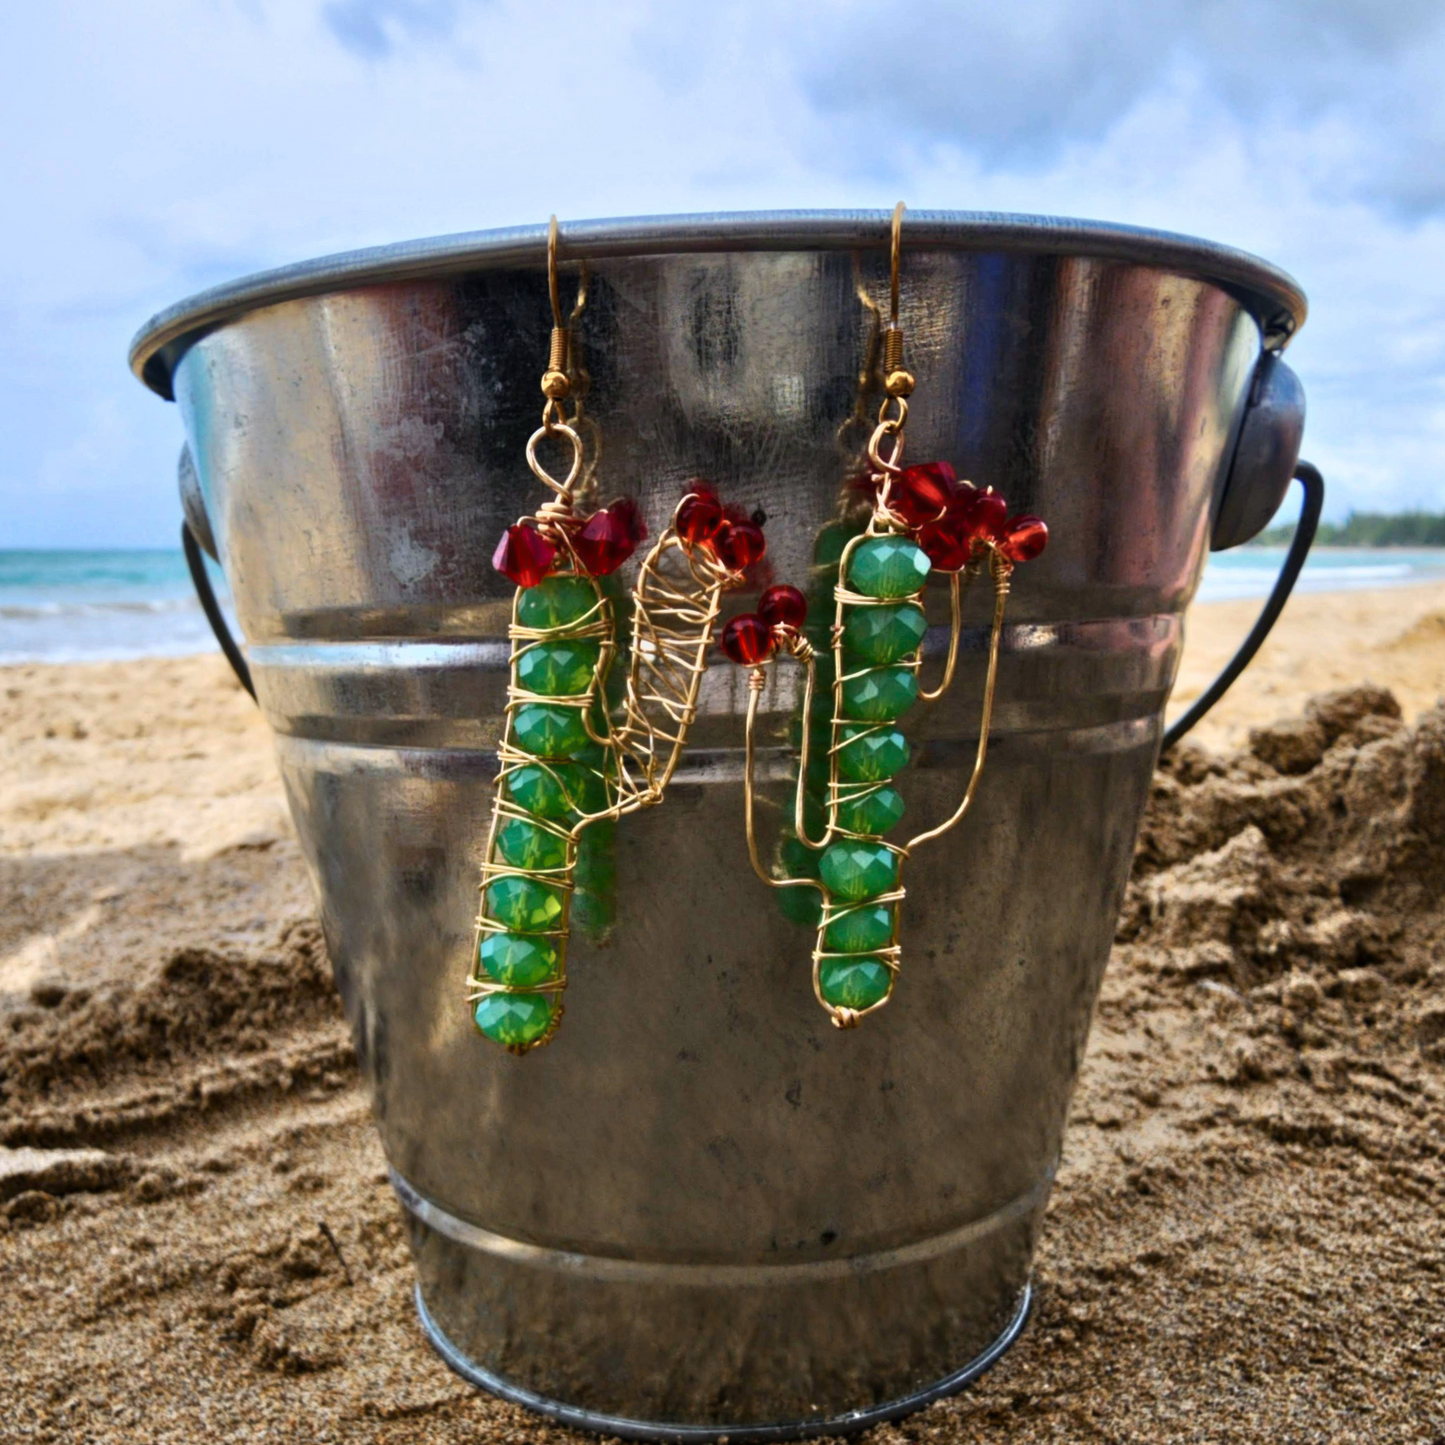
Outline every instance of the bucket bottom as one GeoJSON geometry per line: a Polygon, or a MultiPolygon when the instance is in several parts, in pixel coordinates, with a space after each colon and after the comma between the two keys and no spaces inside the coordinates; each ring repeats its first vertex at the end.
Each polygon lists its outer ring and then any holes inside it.
{"type": "Polygon", "coordinates": [[[609,1415],[556,1401],[506,1380],[470,1360],[444,1333],[428,1311],[419,1283],[415,1288],[415,1303],[424,1333],[448,1367],[475,1386],[566,1426],[627,1439],[700,1445],[704,1442],[772,1442],[852,1434],[913,1414],[935,1401],[961,1391],[996,1363],[1021,1334],[1031,1309],[1031,1286],[1025,1283],[1014,1316],[995,1340],[965,1365],[934,1384],[896,1400],[829,1418],[767,1424],[710,1426],[658,1423],[609,1415]]]}

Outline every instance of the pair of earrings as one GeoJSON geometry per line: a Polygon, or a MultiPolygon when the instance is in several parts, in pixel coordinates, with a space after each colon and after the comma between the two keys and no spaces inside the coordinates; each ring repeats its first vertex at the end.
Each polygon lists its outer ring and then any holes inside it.
{"type": "MultiPolygon", "coordinates": [[[[914,378],[905,368],[898,315],[902,204],[892,225],[890,322],[883,332],[883,402],[843,518],[821,538],[822,575],[831,586],[831,622],[809,628],[809,598],[792,586],[769,587],[755,612],[732,618],[721,631],[721,651],[750,672],[745,739],[745,829],[752,867],[770,888],[812,891],[809,907],[788,910],[815,928],[813,993],[838,1027],[851,1027],[890,999],[900,962],[901,865],[914,849],[954,828],[970,807],[984,767],[1006,599],[1013,566],[1042,552],[1048,529],[1036,516],[1011,516],[997,493],[958,483],[946,462],[903,468],[904,436],[914,378]],[[986,569],[995,595],[976,764],[953,816],[902,845],[884,838],[902,820],[904,803],[891,781],[909,760],[910,745],[897,723],[915,702],[939,699],[952,684],[961,637],[962,587],[986,569]],[[755,831],[756,714],[768,667],[786,654],[805,667],[801,744],[791,827],[781,846],[782,878],[763,864],[755,831]],[[922,689],[923,593],[934,570],[950,577],[952,623],[943,679],[933,691],[922,689]]],[[[587,482],[579,377],[558,301],[555,217],[547,245],[553,323],[541,425],[526,444],[527,464],[553,496],[506,531],[492,560],[516,586],[510,627],[511,673],[493,811],[485,846],[468,999],[479,1032],[517,1054],[548,1043],[561,1021],[571,925],[605,932],[611,828],[620,817],[660,803],[684,750],[726,591],[743,586],[766,549],[760,522],[724,506],[713,487],[690,483],[662,534],[643,556],[625,611],[631,639],[620,644],[617,570],[648,538],[635,504],[626,497],[583,517],[579,502],[587,482]],[[536,456],[544,438],[567,444],[573,460],[564,480],[553,478],[536,456]]]]}

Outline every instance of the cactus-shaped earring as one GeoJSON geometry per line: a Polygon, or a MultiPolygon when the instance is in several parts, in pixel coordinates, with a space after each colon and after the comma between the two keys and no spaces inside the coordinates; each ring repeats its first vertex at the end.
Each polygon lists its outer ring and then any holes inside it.
{"type": "Polygon", "coordinates": [[[985,763],[1006,601],[1013,567],[1043,551],[1048,529],[1036,516],[1011,516],[998,494],[959,483],[947,462],[902,467],[904,435],[914,378],[903,366],[903,332],[898,322],[902,208],[894,212],[891,254],[891,320],[883,335],[884,401],[868,449],[871,514],[842,549],[833,594],[831,637],[832,702],[820,838],[808,836],[809,735],[817,658],[800,633],[807,602],[795,589],[771,589],[758,616],[734,619],[723,634],[723,648],[733,660],[751,668],[745,775],[745,822],[753,868],[773,888],[815,888],[821,897],[812,962],[813,993],[837,1027],[850,1028],[890,1000],[900,965],[899,906],[903,900],[902,865],[912,850],[957,826],[973,802],[985,763]],[[901,845],[885,837],[903,818],[904,800],[892,781],[909,761],[910,745],[898,722],[917,700],[935,701],[952,686],[961,636],[962,586],[987,567],[995,598],[977,751],[964,796],[950,817],[901,845]],[[806,877],[776,878],[762,864],[755,837],[753,768],[755,717],[766,665],[782,650],[800,659],[808,669],[794,816],[796,839],[817,861],[806,877]],[[922,599],[931,571],[949,575],[952,625],[942,681],[930,692],[919,685],[926,623],[922,599]]]}
{"type": "Polygon", "coordinates": [[[637,505],[626,496],[584,517],[578,511],[579,479],[589,478],[579,426],[562,409],[574,386],[569,374],[569,329],[563,325],[557,281],[557,222],[553,216],[548,239],[549,290],[554,323],[543,384],[543,422],[526,444],[528,466],[553,495],[535,513],[510,526],[496,549],[493,564],[515,584],[510,627],[510,679],[491,822],[486,839],[467,997],[474,1023],[483,1035],[519,1055],[550,1042],[560,1024],[579,845],[589,827],[662,802],[666,785],[682,756],[724,591],[740,582],[765,549],[761,529],[748,519],[728,515],[707,483],[690,483],[668,526],[642,562],[632,599],[632,638],[621,721],[614,728],[605,689],[619,650],[613,599],[604,583],[647,536],[637,505]],[[544,439],[564,443],[571,451],[571,468],[559,482],[536,455],[544,439]]]}

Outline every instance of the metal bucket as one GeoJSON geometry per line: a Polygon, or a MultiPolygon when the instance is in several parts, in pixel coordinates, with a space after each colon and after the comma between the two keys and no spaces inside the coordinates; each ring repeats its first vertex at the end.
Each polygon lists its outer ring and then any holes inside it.
{"type": "MultiPolygon", "coordinates": [[[[910,864],[904,969],[893,1005],[865,1029],[833,1031],[810,992],[811,931],[789,923],[750,871],[741,820],[742,673],[711,668],[688,755],[663,806],[617,826],[613,932],[605,946],[573,937],[566,1026],[553,1046],[518,1060],[476,1038],[463,997],[507,671],[510,585],[488,565],[495,538],[539,497],[523,460],[549,328],[543,227],[488,233],[332,258],[212,291],[149,322],[131,358],[144,381],[179,402],[195,470],[182,480],[192,529],[224,563],[397,1191],[409,1214],[422,1323],[449,1364],[476,1383],[564,1420],[625,1435],[706,1438],[834,1433],[898,1415],[971,1379],[1011,1342],[1027,1314],[1030,1262],[1152,772],[1189,603],[1210,542],[1240,541],[1273,513],[1295,464],[1300,400],[1273,356],[1304,316],[1298,287],[1261,261],[1188,239],[1079,223],[911,212],[906,220],[903,305],[916,374],[909,446],[1048,519],[1054,541],[1014,586],[985,782],[968,823],[910,864]]],[[[887,287],[886,214],[822,212],[564,226],[562,260],[588,259],[592,288],[581,328],[604,451],[603,494],[635,494],[656,533],[689,477],[709,476],[734,500],[765,510],[774,578],[802,582],[845,477],[835,438],[851,410],[871,318],[857,291],[887,287]]],[[[926,720],[906,786],[918,817],[950,812],[972,762],[987,616],[970,616],[958,684],[926,720]]],[[[780,776],[795,695],[783,679],[767,697],[780,776]]]]}

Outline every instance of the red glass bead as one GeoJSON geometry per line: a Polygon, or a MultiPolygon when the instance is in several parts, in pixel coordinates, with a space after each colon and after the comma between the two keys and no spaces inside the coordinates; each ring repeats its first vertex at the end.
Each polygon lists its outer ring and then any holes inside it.
{"type": "Polygon", "coordinates": [[[918,543],[938,571],[957,572],[967,564],[973,549],[972,540],[965,535],[956,516],[949,516],[925,526],[918,532],[918,543]]]}
{"type": "Polygon", "coordinates": [[[913,529],[941,519],[954,500],[956,493],[956,479],[953,467],[945,462],[932,462],[908,467],[894,478],[889,494],[889,508],[913,529]]]}
{"type": "Polygon", "coordinates": [[[1007,518],[1007,505],[1002,496],[991,491],[974,491],[963,494],[956,506],[954,514],[961,534],[971,541],[1001,543],[1004,537],[1007,518]]]}
{"type": "Polygon", "coordinates": [[[612,509],[603,509],[592,514],[579,532],[572,536],[573,550],[584,569],[594,577],[607,575],[615,571],[633,552],[635,545],[624,520],[616,515],[612,509]]]}
{"type": "Polygon", "coordinates": [[[743,572],[760,560],[764,554],[766,545],[762,530],[749,520],[725,520],[713,540],[712,545],[719,560],[731,571],[743,572]]]}
{"type": "Polygon", "coordinates": [[[699,479],[688,484],[688,491],[677,509],[675,523],[678,534],[686,546],[690,548],[704,542],[710,542],[723,524],[724,519],[722,505],[710,485],[699,479]]]}
{"type": "Polygon", "coordinates": [[[518,587],[527,588],[535,586],[544,579],[556,556],[556,548],[542,536],[534,527],[519,523],[508,528],[498,543],[492,559],[494,568],[504,575],[518,587]]]}
{"type": "Polygon", "coordinates": [[[722,649],[731,660],[741,665],[753,665],[767,660],[772,654],[775,644],[771,627],[757,614],[744,614],[730,620],[724,627],[721,638],[722,649]]]}
{"type": "Polygon", "coordinates": [[[648,535],[646,523],[634,499],[630,497],[617,498],[607,509],[622,522],[634,547],[646,539],[648,535]]]}
{"type": "Polygon", "coordinates": [[[1008,520],[1005,538],[998,549],[1009,560],[1015,562],[1026,562],[1035,558],[1043,552],[1048,542],[1048,527],[1041,518],[1029,514],[1020,514],[1008,520]]]}
{"type": "Polygon", "coordinates": [[[770,627],[784,627],[796,631],[801,628],[806,619],[808,608],[807,599],[801,591],[789,585],[775,585],[762,592],[759,605],[759,614],[770,627]]]}

